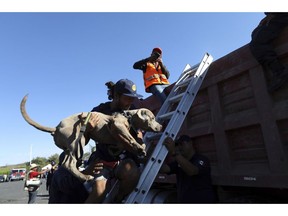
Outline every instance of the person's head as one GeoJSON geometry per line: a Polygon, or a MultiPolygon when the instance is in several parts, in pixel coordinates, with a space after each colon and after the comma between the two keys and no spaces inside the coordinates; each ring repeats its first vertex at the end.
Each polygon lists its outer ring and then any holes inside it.
{"type": "Polygon", "coordinates": [[[195,154],[195,147],[194,149],[192,138],[187,135],[181,135],[176,141],[176,143],[175,143],[180,152],[184,157],[187,156],[187,157],[191,156],[195,154]]]}
{"type": "Polygon", "coordinates": [[[154,48],[153,49],[151,55],[151,56],[153,60],[157,60],[158,58],[162,56],[162,49],[158,47],[154,48]]]}
{"type": "Polygon", "coordinates": [[[125,110],[129,109],[130,107],[133,103],[135,99],[135,98],[144,97],[141,95],[136,93],[136,86],[131,80],[127,79],[121,79],[114,85],[113,90],[114,95],[113,97],[113,101],[116,107],[120,109],[125,110]]]}
{"type": "Polygon", "coordinates": [[[39,165],[38,165],[34,163],[33,162],[30,166],[30,170],[36,171],[38,169],[39,165]]]}
{"type": "Polygon", "coordinates": [[[51,169],[55,169],[55,167],[56,163],[53,159],[50,163],[52,167],[51,168],[51,169]]]}

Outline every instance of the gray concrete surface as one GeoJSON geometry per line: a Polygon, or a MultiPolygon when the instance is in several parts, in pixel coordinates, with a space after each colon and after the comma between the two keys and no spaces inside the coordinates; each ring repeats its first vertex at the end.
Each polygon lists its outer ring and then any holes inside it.
{"type": "MultiPolygon", "coordinates": [[[[14,181],[10,182],[0,182],[0,204],[27,204],[28,202],[28,191],[24,191],[24,181],[14,181]]],[[[37,196],[35,205],[36,204],[48,204],[49,195],[47,190],[46,192],[46,180],[41,178],[42,184],[40,187],[37,196]]]]}

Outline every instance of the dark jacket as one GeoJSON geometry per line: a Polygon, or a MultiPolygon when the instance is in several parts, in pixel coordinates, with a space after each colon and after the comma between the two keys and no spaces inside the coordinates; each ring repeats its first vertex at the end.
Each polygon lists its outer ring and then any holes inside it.
{"type": "Polygon", "coordinates": [[[64,203],[68,204],[73,203],[84,203],[88,196],[88,193],[85,188],[83,184],[66,169],[64,167],[60,166],[59,166],[57,170],[54,173],[50,187],[50,189],[49,204],[64,203]]]}
{"type": "Polygon", "coordinates": [[[183,171],[176,161],[168,164],[170,168],[171,172],[169,174],[175,173],[177,180],[177,185],[178,203],[216,203],[216,195],[214,189],[212,185],[210,163],[208,159],[204,156],[199,154],[195,154],[190,160],[192,164],[198,167],[199,171],[198,175],[189,176],[183,171]]]}

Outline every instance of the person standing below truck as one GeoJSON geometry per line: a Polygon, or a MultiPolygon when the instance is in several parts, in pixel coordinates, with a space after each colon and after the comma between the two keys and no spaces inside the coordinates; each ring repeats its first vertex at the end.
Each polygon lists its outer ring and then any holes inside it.
{"type": "Polygon", "coordinates": [[[40,172],[37,171],[39,166],[38,164],[32,163],[30,166],[30,170],[28,174],[28,180],[34,180],[38,182],[39,180],[39,184],[35,184],[27,185],[29,198],[28,200],[28,204],[32,204],[35,203],[38,191],[40,187],[41,183],[39,177],[42,173],[43,174],[49,170],[44,170],[40,172]]]}
{"type": "Polygon", "coordinates": [[[251,37],[251,41],[249,44],[250,49],[252,54],[261,65],[268,76],[271,76],[271,82],[268,86],[268,91],[273,92],[281,88],[284,84],[288,82],[288,68],[286,67],[279,61],[278,56],[274,49],[273,42],[288,25],[288,13],[265,12],[266,17],[262,19],[257,27],[253,31],[251,37]]]}
{"type": "Polygon", "coordinates": [[[143,74],[145,89],[146,92],[151,93],[161,100],[161,104],[162,102],[163,104],[167,97],[165,92],[165,88],[169,86],[169,84],[170,84],[168,80],[170,75],[170,73],[162,61],[162,49],[157,47],[153,49],[150,57],[141,60],[134,63],[133,67],[134,69],[138,69],[143,71],[143,74]]]}
{"type": "Polygon", "coordinates": [[[167,164],[163,164],[160,170],[161,173],[172,174],[176,174],[177,184],[177,199],[179,203],[217,203],[216,194],[213,187],[211,177],[210,163],[208,159],[204,156],[196,152],[193,143],[192,139],[186,135],[182,135],[175,143],[172,138],[168,137],[165,139],[164,144],[166,146],[169,153],[174,159],[171,163],[167,164]]]}
{"type": "Polygon", "coordinates": [[[47,174],[46,183],[46,189],[48,192],[49,193],[50,193],[49,190],[52,180],[52,178],[57,167],[56,163],[54,163],[56,162],[52,160],[50,163],[51,164],[51,168],[47,174]]]}

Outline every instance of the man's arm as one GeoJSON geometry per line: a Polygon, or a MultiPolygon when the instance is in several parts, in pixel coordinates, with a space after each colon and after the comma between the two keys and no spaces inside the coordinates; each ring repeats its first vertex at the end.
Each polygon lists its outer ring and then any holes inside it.
{"type": "Polygon", "coordinates": [[[164,142],[164,144],[166,147],[169,153],[174,157],[176,161],[184,172],[189,176],[196,175],[199,173],[199,168],[191,163],[191,162],[184,157],[179,153],[175,147],[175,143],[173,139],[171,137],[167,137],[164,142]]]}
{"type": "Polygon", "coordinates": [[[143,71],[143,73],[146,69],[147,62],[148,62],[150,58],[151,57],[147,58],[141,60],[134,63],[133,68],[134,69],[138,69],[143,71]]]}
{"type": "Polygon", "coordinates": [[[170,76],[170,73],[164,64],[163,65],[162,59],[160,56],[157,60],[158,63],[161,68],[162,73],[167,77],[168,80],[170,76]]]}
{"type": "Polygon", "coordinates": [[[168,80],[170,76],[170,73],[167,68],[162,62],[163,61],[159,62],[159,64],[161,68],[162,72],[167,78],[168,80]]]}
{"type": "Polygon", "coordinates": [[[175,157],[175,159],[183,171],[189,176],[197,175],[199,172],[199,168],[191,163],[190,161],[185,158],[180,154],[176,154],[175,157]]]}

